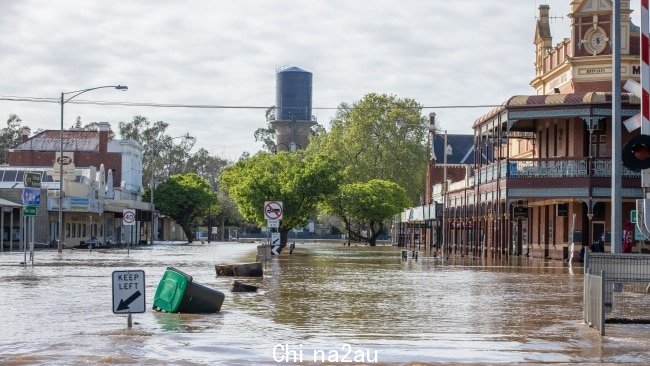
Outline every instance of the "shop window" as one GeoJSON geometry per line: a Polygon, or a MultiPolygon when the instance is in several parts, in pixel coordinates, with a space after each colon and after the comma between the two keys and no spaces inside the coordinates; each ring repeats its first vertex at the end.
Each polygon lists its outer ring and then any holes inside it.
{"type": "Polygon", "coordinates": [[[70,225],[71,224],[67,223],[65,225],[66,238],[70,238],[71,232],[70,232],[71,230],[70,225]]]}
{"type": "Polygon", "coordinates": [[[82,234],[79,236],[84,237],[86,237],[86,228],[87,230],[86,224],[82,224],[82,234]]]}

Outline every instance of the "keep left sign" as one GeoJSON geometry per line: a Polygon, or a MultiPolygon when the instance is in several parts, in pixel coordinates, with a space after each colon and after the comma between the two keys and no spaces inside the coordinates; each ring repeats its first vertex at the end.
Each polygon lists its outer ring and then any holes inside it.
{"type": "Polygon", "coordinates": [[[143,270],[129,270],[125,271],[115,271],[112,273],[113,307],[113,313],[118,314],[141,313],[145,313],[145,274],[143,270]]]}

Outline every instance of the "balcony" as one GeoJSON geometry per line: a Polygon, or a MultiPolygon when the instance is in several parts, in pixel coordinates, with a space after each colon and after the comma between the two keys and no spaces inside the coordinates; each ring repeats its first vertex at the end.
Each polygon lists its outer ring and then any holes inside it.
{"type": "MultiPolygon", "coordinates": [[[[550,178],[588,178],[590,170],[593,178],[606,178],[611,177],[612,163],[610,158],[595,158],[591,159],[585,158],[574,159],[570,158],[550,158],[548,159],[511,159],[507,162],[503,162],[480,168],[475,177],[475,181],[479,181],[481,185],[492,182],[500,178],[519,179],[550,178]]],[[[622,178],[640,178],[640,172],[634,172],[621,166],[622,178]]]]}

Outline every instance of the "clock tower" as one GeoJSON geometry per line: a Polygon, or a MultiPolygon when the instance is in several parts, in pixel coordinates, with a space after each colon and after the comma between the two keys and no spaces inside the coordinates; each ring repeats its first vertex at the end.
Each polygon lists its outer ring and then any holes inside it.
{"type": "MultiPolygon", "coordinates": [[[[611,91],[612,69],[612,41],[613,37],[612,0],[571,0],[569,16],[572,36],[553,46],[549,21],[549,8],[546,4],[539,7],[539,16],[536,27],[534,43],[536,48],[535,77],[530,84],[538,94],[569,93],[611,91]]],[[[630,17],[631,12],[629,0],[621,0],[621,74],[623,82],[629,79],[639,80],[640,74],[639,40],[640,32],[639,27],[633,24],[630,17]]]]}

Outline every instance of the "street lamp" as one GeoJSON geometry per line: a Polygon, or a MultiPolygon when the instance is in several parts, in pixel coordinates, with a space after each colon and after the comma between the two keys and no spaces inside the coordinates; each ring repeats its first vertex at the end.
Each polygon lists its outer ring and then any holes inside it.
{"type": "MultiPolygon", "coordinates": [[[[151,217],[151,232],[150,237],[151,245],[155,244],[154,243],[155,225],[154,215],[155,211],[154,199],[155,183],[155,151],[159,146],[162,142],[160,141],[156,144],[152,144],[151,153],[151,189],[150,193],[151,217]]],[[[170,142],[176,139],[183,138],[186,140],[190,140],[195,139],[189,135],[189,133],[180,136],[168,138],[169,143],[170,142]]]]}
{"type": "Polygon", "coordinates": [[[128,90],[128,86],[118,85],[110,85],[108,86],[102,86],[84,89],[68,92],[62,92],[60,97],[61,113],[60,136],[60,146],[59,157],[56,162],[59,168],[59,196],[58,219],[59,239],[57,245],[58,254],[62,252],[63,235],[64,228],[63,227],[63,213],[62,209],[63,203],[63,197],[64,193],[63,188],[63,142],[64,120],[64,104],[81,94],[97,89],[108,88],[112,88],[124,91],[128,90]],[[70,94],[73,95],[66,99],[66,95],[70,94]]]}

